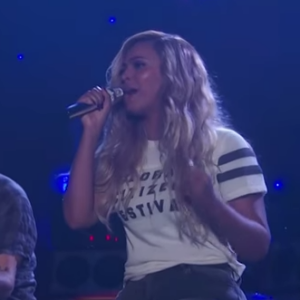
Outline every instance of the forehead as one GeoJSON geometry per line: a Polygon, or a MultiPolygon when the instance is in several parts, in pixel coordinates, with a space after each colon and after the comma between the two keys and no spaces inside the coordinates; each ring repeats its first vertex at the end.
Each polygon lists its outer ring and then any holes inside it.
{"type": "Polygon", "coordinates": [[[159,58],[151,43],[147,42],[139,42],[133,46],[125,53],[124,57],[124,61],[127,62],[134,59],[138,58],[142,58],[153,61],[157,61],[160,59],[159,58]]]}

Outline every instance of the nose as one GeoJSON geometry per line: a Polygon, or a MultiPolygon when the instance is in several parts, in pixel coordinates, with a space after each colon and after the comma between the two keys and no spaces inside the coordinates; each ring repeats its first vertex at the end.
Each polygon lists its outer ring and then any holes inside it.
{"type": "Polygon", "coordinates": [[[122,84],[123,83],[125,83],[131,80],[133,75],[133,71],[131,67],[129,66],[127,66],[123,71],[121,77],[122,84]]]}

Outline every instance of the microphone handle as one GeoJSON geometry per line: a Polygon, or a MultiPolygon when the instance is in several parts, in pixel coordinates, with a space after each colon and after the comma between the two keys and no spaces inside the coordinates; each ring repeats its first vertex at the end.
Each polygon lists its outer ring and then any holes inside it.
{"type": "Polygon", "coordinates": [[[76,117],[80,117],[88,113],[101,109],[101,107],[99,107],[95,104],[77,103],[72,105],[67,108],[67,112],[69,119],[75,118],[76,117]]]}
{"type": "MultiPolygon", "coordinates": [[[[70,119],[77,117],[80,117],[88,113],[92,112],[96,110],[100,110],[104,107],[99,106],[95,104],[77,103],[74,104],[67,107],[67,113],[70,119]]],[[[106,88],[107,93],[108,93],[113,104],[117,102],[117,100],[120,100],[124,95],[124,91],[120,88],[106,88]]]]}

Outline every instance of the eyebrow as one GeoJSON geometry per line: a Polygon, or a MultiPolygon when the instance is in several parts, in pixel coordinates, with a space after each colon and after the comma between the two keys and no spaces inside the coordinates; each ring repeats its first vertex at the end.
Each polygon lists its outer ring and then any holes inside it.
{"type": "MultiPolygon", "coordinates": [[[[147,57],[139,56],[135,56],[131,57],[128,61],[129,63],[138,59],[141,59],[145,60],[146,58],[147,57]]],[[[123,61],[122,66],[123,67],[124,67],[128,64],[127,63],[123,61]]]]}
{"type": "Polygon", "coordinates": [[[131,57],[128,61],[132,61],[138,59],[147,59],[145,57],[141,56],[135,56],[131,57]]]}

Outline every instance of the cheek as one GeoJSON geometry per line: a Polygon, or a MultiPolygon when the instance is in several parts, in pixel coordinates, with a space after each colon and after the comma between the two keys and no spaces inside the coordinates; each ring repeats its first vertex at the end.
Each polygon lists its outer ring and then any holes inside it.
{"type": "Polygon", "coordinates": [[[160,75],[155,72],[152,71],[154,70],[145,70],[139,74],[139,80],[141,84],[148,85],[148,86],[151,85],[152,87],[156,86],[161,82],[160,75]]]}
{"type": "Polygon", "coordinates": [[[144,90],[147,90],[147,86],[148,88],[151,84],[152,85],[153,80],[153,76],[152,76],[151,72],[147,71],[143,71],[145,72],[140,73],[138,77],[139,82],[141,86],[142,86],[144,90]]]}
{"type": "Polygon", "coordinates": [[[153,74],[153,72],[144,72],[140,78],[141,82],[143,85],[143,90],[152,97],[156,97],[158,96],[161,89],[161,86],[162,82],[160,76],[156,75],[158,74],[153,74]]]}

